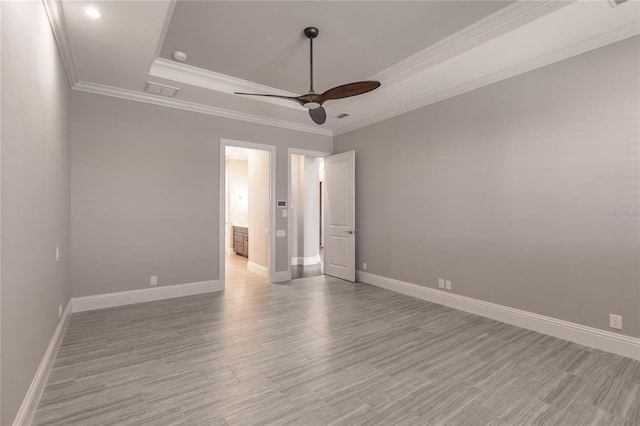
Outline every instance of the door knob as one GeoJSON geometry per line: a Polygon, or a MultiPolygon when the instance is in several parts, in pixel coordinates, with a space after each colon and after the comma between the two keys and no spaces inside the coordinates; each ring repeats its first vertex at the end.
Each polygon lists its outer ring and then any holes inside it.
{"type": "Polygon", "coordinates": [[[353,230],[352,230],[345,231],[349,234],[353,234],[356,232],[353,230]]]}

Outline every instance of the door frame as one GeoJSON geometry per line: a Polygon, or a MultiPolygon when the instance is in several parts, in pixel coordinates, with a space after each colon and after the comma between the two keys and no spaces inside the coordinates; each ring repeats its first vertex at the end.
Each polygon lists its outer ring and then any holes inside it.
{"type": "Polygon", "coordinates": [[[220,201],[219,222],[219,280],[225,287],[225,257],[226,253],[225,240],[225,219],[226,201],[225,196],[226,174],[226,147],[229,146],[266,151],[269,153],[269,204],[268,219],[269,227],[267,260],[268,266],[268,280],[273,283],[276,272],[275,264],[276,244],[275,219],[275,207],[276,203],[275,199],[276,159],[276,146],[252,142],[221,138],[220,143],[220,192],[219,197],[220,201]]]}
{"type": "MultiPolygon", "coordinates": [[[[291,189],[291,154],[303,155],[316,158],[321,157],[323,158],[332,154],[328,152],[307,150],[298,148],[293,148],[289,147],[287,155],[287,210],[288,210],[287,214],[291,214],[290,207],[290,202],[292,198],[291,189]]],[[[287,228],[288,233],[287,238],[287,262],[288,280],[291,280],[291,248],[293,243],[292,238],[291,222],[290,217],[287,217],[287,228]]]]}

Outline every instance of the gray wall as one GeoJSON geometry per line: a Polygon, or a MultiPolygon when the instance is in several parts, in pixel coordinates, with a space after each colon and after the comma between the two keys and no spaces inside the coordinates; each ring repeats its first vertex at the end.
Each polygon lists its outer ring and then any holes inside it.
{"type": "Polygon", "coordinates": [[[640,337],[639,206],[639,37],[634,37],[442,102],[334,138],[334,152],[356,150],[357,265],[368,264],[367,272],[435,288],[439,277],[451,280],[454,293],[608,330],[608,313],[623,314],[623,334],[640,337]]]}
{"type": "MultiPolygon", "coordinates": [[[[287,199],[287,146],[324,151],[332,151],[332,138],[114,98],[74,91],[71,98],[71,197],[72,223],[71,227],[72,267],[71,277],[73,297],[148,288],[150,275],[158,275],[158,286],[219,279],[218,251],[220,138],[276,145],[276,199],[287,199]]],[[[276,249],[276,271],[287,271],[287,238],[277,238],[276,249]]],[[[276,214],[276,229],[287,229],[287,219],[276,214]]]]}
{"type": "Polygon", "coordinates": [[[69,283],[69,139],[68,112],[69,88],[53,35],[41,2],[2,2],[1,41],[2,68],[1,85],[2,98],[1,149],[1,218],[1,265],[2,295],[1,299],[2,377],[1,425],[9,425],[13,421],[58,323],[58,307],[67,305],[70,296],[69,283]],[[57,263],[55,258],[55,247],[60,247],[61,259],[57,263]]]}

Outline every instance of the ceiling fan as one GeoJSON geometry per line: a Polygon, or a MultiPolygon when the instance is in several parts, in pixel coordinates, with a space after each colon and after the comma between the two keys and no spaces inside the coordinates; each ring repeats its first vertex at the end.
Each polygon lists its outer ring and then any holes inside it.
{"type": "Polygon", "coordinates": [[[346,98],[363,94],[376,89],[382,84],[377,81],[367,81],[355,82],[335,87],[320,94],[314,93],[313,82],[313,39],[318,36],[319,30],[315,27],[308,27],[304,29],[304,34],[310,41],[310,89],[308,93],[296,97],[270,94],[260,94],[237,92],[234,94],[243,95],[271,97],[291,100],[297,102],[301,105],[309,110],[309,115],[315,123],[320,125],[325,123],[326,119],[326,112],[322,106],[326,101],[346,98]]]}

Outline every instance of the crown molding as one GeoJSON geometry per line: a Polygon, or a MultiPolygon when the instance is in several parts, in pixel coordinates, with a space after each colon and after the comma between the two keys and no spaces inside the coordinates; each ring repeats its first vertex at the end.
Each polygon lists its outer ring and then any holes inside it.
{"type": "MultiPolygon", "coordinates": [[[[501,36],[517,28],[569,5],[579,0],[536,0],[532,1],[524,0],[518,0],[460,30],[374,75],[369,79],[381,81],[386,88],[427,70],[447,60],[464,53],[484,43],[501,36]]],[[[350,105],[357,103],[357,98],[343,103],[342,110],[349,110],[350,105]]]]}
{"type": "Polygon", "coordinates": [[[78,83],[78,78],[76,68],[67,34],[66,25],[61,2],[58,0],[42,0],[43,5],[46,13],[60,53],[70,87],[72,87],[78,83]]]}
{"type": "Polygon", "coordinates": [[[523,25],[566,6],[577,0],[558,1],[550,0],[524,1],[520,0],[513,3],[443,39],[407,58],[374,75],[372,79],[384,81],[385,87],[405,79],[452,57],[456,56],[492,39],[505,34],[515,28],[523,25]]]}
{"type": "MultiPolygon", "coordinates": [[[[298,94],[281,90],[268,86],[219,73],[177,62],[163,58],[157,58],[152,64],[149,73],[152,76],[170,80],[228,94],[239,92],[257,93],[296,97],[298,94]]],[[[281,99],[265,97],[257,97],[252,99],[287,107],[293,109],[306,111],[306,109],[297,103],[281,99]]]]}
{"type": "MultiPolygon", "coordinates": [[[[458,85],[421,97],[411,99],[405,104],[333,130],[289,121],[268,118],[264,116],[181,100],[89,82],[79,81],[67,34],[64,16],[60,0],[42,0],[46,12],[60,52],[70,86],[77,90],[239,120],[327,136],[337,136],[357,129],[499,81],[638,34],[638,22],[624,26],[577,43],[554,50],[529,60],[497,70],[458,85]]],[[[489,16],[461,30],[439,42],[388,68],[372,77],[381,81],[385,89],[393,88],[396,84],[426,72],[432,68],[506,34],[515,29],[576,2],[576,0],[561,1],[549,0],[532,1],[518,0],[489,16]]],[[[295,94],[260,84],[161,58],[157,58],[151,65],[149,75],[224,93],[241,91],[290,96],[295,94]]],[[[290,108],[304,110],[299,104],[280,99],[258,97],[254,99],[290,108]]],[[[350,105],[357,106],[359,99],[340,102],[340,110],[349,110],[350,105]]],[[[329,105],[326,110],[331,113],[336,107],[329,105]]],[[[165,27],[170,20],[169,16],[165,20],[165,27]]],[[[169,7],[168,16],[174,8],[169,7]]],[[[171,0],[171,5],[175,6],[175,0],[171,0]]],[[[160,41],[156,49],[162,46],[160,41]]]]}
{"type": "Polygon", "coordinates": [[[518,64],[503,69],[457,86],[427,96],[405,105],[343,127],[334,130],[334,137],[402,114],[444,100],[506,79],[580,54],[637,35],[639,31],[638,23],[634,22],[577,43],[555,50],[518,64]]]}
{"type": "Polygon", "coordinates": [[[143,92],[141,92],[93,83],[80,81],[73,86],[74,90],[152,104],[210,115],[255,123],[326,136],[333,136],[333,132],[329,129],[317,127],[281,120],[263,117],[258,115],[240,112],[212,106],[200,104],[172,98],[167,98],[143,92]]]}

